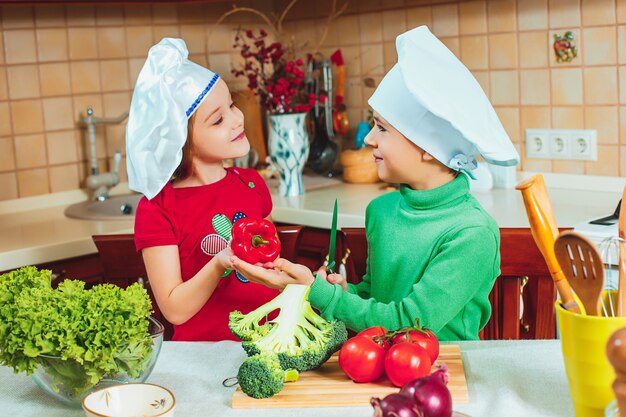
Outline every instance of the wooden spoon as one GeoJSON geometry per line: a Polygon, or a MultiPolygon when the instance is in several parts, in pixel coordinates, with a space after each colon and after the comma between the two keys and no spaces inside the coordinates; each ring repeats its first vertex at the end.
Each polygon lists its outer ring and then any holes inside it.
{"type": "Polygon", "coordinates": [[[568,231],[563,233],[557,237],[554,247],[555,254],[560,265],[571,287],[578,296],[585,308],[587,314],[596,316],[600,315],[600,299],[604,285],[604,267],[601,257],[593,243],[578,233],[568,231]]]}
{"type": "MultiPolygon", "coordinates": [[[[626,242],[621,240],[618,242],[619,246],[619,262],[618,260],[619,268],[618,293],[618,307],[617,311],[619,316],[624,316],[626,312],[624,310],[626,307],[626,242]]],[[[618,224],[619,236],[620,239],[626,239],[626,186],[623,192],[618,224]]]]}
{"type": "Polygon", "coordinates": [[[558,230],[552,208],[543,176],[538,174],[523,181],[516,186],[516,189],[521,191],[533,238],[544,258],[549,271],[559,294],[562,303],[562,307],[575,313],[580,313],[579,307],[574,299],[570,286],[554,253],[554,243],[558,234],[558,230]]]}

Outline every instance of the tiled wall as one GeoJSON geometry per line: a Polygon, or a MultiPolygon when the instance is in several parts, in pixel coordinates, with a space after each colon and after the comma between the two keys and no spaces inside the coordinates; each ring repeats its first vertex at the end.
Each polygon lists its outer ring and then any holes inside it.
{"type": "MultiPolygon", "coordinates": [[[[221,14],[232,6],[228,4],[179,4],[157,4],[42,6],[1,6],[0,12],[0,200],[10,199],[81,188],[88,173],[86,130],[78,125],[79,116],[84,115],[88,105],[92,106],[96,117],[116,117],[128,110],[135,81],[150,46],[166,36],[181,37],[186,40],[192,60],[206,66],[210,55],[210,66],[229,78],[233,27],[251,17],[233,16],[227,25],[221,25],[213,30],[213,24],[221,14]]],[[[113,156],[118,148],[125,156],[124,137],[124,124],[97,127],[97,153],[101,171],[111,169],[113,156]]],[[[122,181],[126,181],[124,158],[120,169],[122,181]]],[[[264,1],[258,0],[256,7],[264,7],[264,1]]]]}
{"type": "MultiPolygon", "coordinates": [[[[325,53],[339,45],[347,59],[348,82],[347,99],[352,122],[367,110],[367,100],[374,89],[363,86],[362,79],[368,75],[379,79],[396,61],[394,38],[407,29],[425,24],[469,67],[490,98],[507,131],[521,154],[521,170],[608,176],[626,176],[626,65],[626,19],[626,0],[481,0],[449,2],[445,4],[416,5],[407,0],[399,2],[403,7],[346,16],[339,19],[331,32],[325,53]],[[579,128],[598,129],[598,161],[594,162],[527,159],[524,154],[523,133],[525,128],[579,128]],[[553,34],[573,31],[580,55],[571,63],[557,64],[552,53],[553,34]]],[[[302,36],[311,39],[320,34],[320,20],[303,18],[293,26],[302,36]]]]}
{"type": "MultiPolygon", "coordinates": [[[[626,0],[486,0],[464,1],[410,0],[352,0],[346,12],[331,24],[320,52],[328,55],[340,46],[346,60],[347,81],[346,100],[352,126],[366,115],[368,98],[374,90],[362,82],[369,76],[378,82],[396,60],[394,38],[405,30],[425,23],[470,68],[486,91],[522,157],[521,170],[597,175],[626,176],[626,65],[626,42],[626,0]],[[524,158],[523,129],[540,127],[567,128],[592,128],[598,130],[598,162],[585,162],[532,160],[524,158]],[[580,55],[570,64],[556,64],[551,53],[552,35],[573,30],[580,55]]],[[[128,109],[134,83],[149,47],[166,35],[185,38],[193,60],[223,74],[234,90],[242,84],[230,78],[230,65],[239,61],[231,46],[235,26],[255,19],[246,15],[233,16],[217,28],[211,24],[231,6],[227,4],[162,4],[42,6],[2,6],[0,12],[0,200],[80,188],[87,172],[85,131],[77,125],[79,116],[91,104],[96,116],[115,117],[128,109]]],[[[303,52],[310,52],[320,39],[331,0],[316,2],[301,0],[290,13],[285,28],[303,52]]],[[[97,146],[101,170],[109,169],[116,148],[124,152],[124,126],[98,127],[97,146]]],[[[281,11],[288,0],[236,2],[268,12],[281,11]]],[[[124,162],[121,177],[125,181],[124,162]]]]}

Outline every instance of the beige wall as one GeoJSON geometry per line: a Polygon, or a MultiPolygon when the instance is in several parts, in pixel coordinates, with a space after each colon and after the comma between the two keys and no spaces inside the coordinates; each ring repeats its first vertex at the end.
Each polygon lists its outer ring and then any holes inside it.
{"type": "MultiPolygon", "coordinates": [[[[229,19],[230,24],[211,30],[213,22],[231,5],[186,4],[158,4],[154,5],[22,6],[0,6],[0,200],[43,194],[80,188],[88,170],[85,132],[78,124],[80,114],[84,115],[88,104],[93,106],[95,116],[115,117],[128,110],[135,81],[150,46],[166,36],[182,37],[187,41],[191,59],[203,65],[209,65],[229,79],[232,49],[232,35],[236,22],[251,18],[235,17],[229,19]],[[211,31],[210,48],[206,42],[211,31]]],[[[101,170],[108,170],[112,165],[112,158],[117,148],[124,154],[124,125],[97,127],[97,152],[101,170]]],[[[126,180],[124,159],[121,169],[122,181],[126,180]]]]}
{"type": "MultiPolygon", "coordinates": [[[[626,0],[484,0],[456,2],[427,0],[352,1],[347,12],[329,27],[329,32],[320,52],[328,55],[340,46],[346,60],[347,81],[346,98],[352,127],[367,114],[367,99],[374,89],[364,86],[362,79],[370,76],[378,82],[395,61],[394,37],[405,30],[424,23],[471,69],[489,96],[522,157],[521,170],[597,175],[626,176],[626,65],[626,40],[626,0]],[[523,128],[595,128],[598,130],[598,162],[582,162],[527,160],[523,154],[523,128]],[[573,30],[580,53],[571,64],[556,64],[551,53],[552,34],[573,30]]],[[[80,188],[86,173],[85,138],[76,121],[90,103],[97,116],[115,117],[128,109],[134,83],[149,47],[166,35],[185,38],[194,61],[209,66],[224,76],[233,89],[242,84],[231,80],[230,65],[239,61],[231,46],[234,26],[252,19],[242,15],[232,18],[209,34],[215,19],[231,6],[226,4],[154,5],[48,6],[2,6],[0,13],[0,200],[80,188]]],[[[329,0],[320,3],[301,0],[291,13],[285,28],[306,53],[315,45],[322,32],[329,0]]],[[[116,149],[124,150],[124,126],[99,127],[97,141],[101,168],[107,170],[116,149]]],[[[280,11],[287,0],[257,1],[242,4],[280,11]]]]}

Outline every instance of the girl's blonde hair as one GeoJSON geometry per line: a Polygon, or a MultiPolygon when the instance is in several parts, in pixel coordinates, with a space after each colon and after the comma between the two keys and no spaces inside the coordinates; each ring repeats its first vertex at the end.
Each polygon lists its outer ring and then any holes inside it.
{"type": "Polygon", "coordinates": [[[185,179],[191,176],[193,172],[193,157],[195,152],[193,143],[192,139],[193,135],[193,127],[195,119],[195,112],[188,120],[188,127],[187,139],[183,147],[183,154],[181,162],[178,167],[175,171],[173,175],[173,180],[177,181],[185,179]]]}

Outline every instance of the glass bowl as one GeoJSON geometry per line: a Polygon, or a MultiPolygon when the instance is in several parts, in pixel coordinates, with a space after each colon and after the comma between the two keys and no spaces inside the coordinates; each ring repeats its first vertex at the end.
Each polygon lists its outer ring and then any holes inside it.
{"type": "Polygon", "coordinates": [[[44,392],[63,403],[74,408],[80,408],[82,399],[92,392],[109,386],[137,382],[144,382],[152,372],[161,348],[164,332],[164,326],[151,316],[148,330],[152,339],[152,349],[150,355],[144,359],[145,363],[143,370],[139,375],[133,378],[125,372],[120,372],[114,375],[106,375],[94,385],[90,380],[90,376],[85,373],[81,364],[73,360],[64,360],[58,356],[40,355],[40,364],[32,375],[33,380],[44,392]]]}

